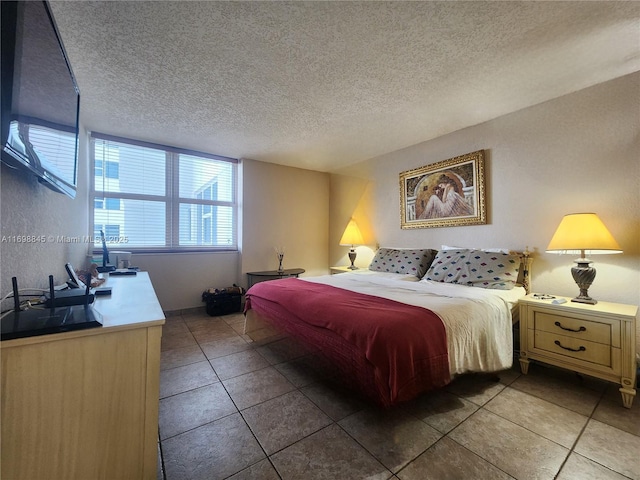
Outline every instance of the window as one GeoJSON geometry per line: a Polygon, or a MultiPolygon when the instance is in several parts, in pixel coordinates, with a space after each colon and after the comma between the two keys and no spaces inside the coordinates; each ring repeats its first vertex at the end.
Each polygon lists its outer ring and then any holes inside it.
{"type": "MultiPolygon", "coordinates": [[[[92,193],[94,233],[103,227],[108,245],[119,243],[118,249],[155,251],[237,250],[237,160],[213,155],[144,143],[94,133],[91,137],[91,153],[94,171],[94,182],[92,193]],[[109,226],[118,226],[117,235],[106,233],[109,226]]],[[[102,247],[97,241],[95,248],[102,247]]]]}

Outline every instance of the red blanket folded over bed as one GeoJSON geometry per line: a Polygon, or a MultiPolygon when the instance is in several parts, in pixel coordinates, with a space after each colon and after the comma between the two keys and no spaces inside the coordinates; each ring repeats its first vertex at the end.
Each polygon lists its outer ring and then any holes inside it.
{"type": "Polygon", "coordinates": [[[374,383],[379,402],[386,406],[410,399],[424,391],[446,385],[450,380],[445,328],[439,317],[428,309],[369,295],[357,293],[331,286],[291,278],[259,283],[253,286],[247,293],[246,309],[252,309],[272,323],[282,326],[287,332],[317,347],[326,355],[343,365],[349,362],[356,371],[360,385],[371,394],[368,384],[374,383]],[[368,375],[373,378],[362,378],[368,375]]]}

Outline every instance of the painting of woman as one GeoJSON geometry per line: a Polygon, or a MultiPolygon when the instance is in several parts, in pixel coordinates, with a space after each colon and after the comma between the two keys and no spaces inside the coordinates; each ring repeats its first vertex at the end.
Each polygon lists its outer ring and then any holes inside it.
{"type": "Polygon", "coordinates": [[[457,217],[474,214],[472,206],[468,204],[454,179],[447,175],[440,175],[429,199],[419,218],[422,219],[432,219],[446,217],[457,217]]]}
{"type": "Polygon", "coordinates": [[[415,228],[456,226],[486,224],[484,177],[484,151],[480,150],[463,155],[400,173],[400,200],[401,228],[415,228]]]}

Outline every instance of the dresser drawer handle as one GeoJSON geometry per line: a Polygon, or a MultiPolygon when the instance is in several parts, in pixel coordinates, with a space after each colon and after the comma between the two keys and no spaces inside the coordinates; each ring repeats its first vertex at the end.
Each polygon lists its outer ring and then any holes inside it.
{"type": "Polygon", "coordinates": [[[564,327],[563,327],[559,321],[557,321],[556,320],[555,325],[562,329],[566,331],[575,332],[582,332],[586,331],[586,327],[582,326],[579,327],[579,329],[572,329],[564,327]]]}
{"type": "Polygon", "coordinates": [[[582,346],[581,346],[577,349],[575,349],[563,346],[560,342],[561,341],[556,340],[554,343],[561,348],[567,350],[574,352],[586,351],[586,347],[582,346]]]}

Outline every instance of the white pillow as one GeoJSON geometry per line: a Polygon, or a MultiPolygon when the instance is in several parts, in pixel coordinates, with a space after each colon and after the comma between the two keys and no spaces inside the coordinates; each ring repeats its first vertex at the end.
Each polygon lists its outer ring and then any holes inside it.
{"type": "Polygon", "coordinates": [[[508,249],[495,247],[496,248],[484,248],[480,249],[476,248],[468,248],[442,245],[440,249],[444,251],[447,250],[478,250],[489,253],[499,253],[510,254],[512,250],[508,249]]]}

